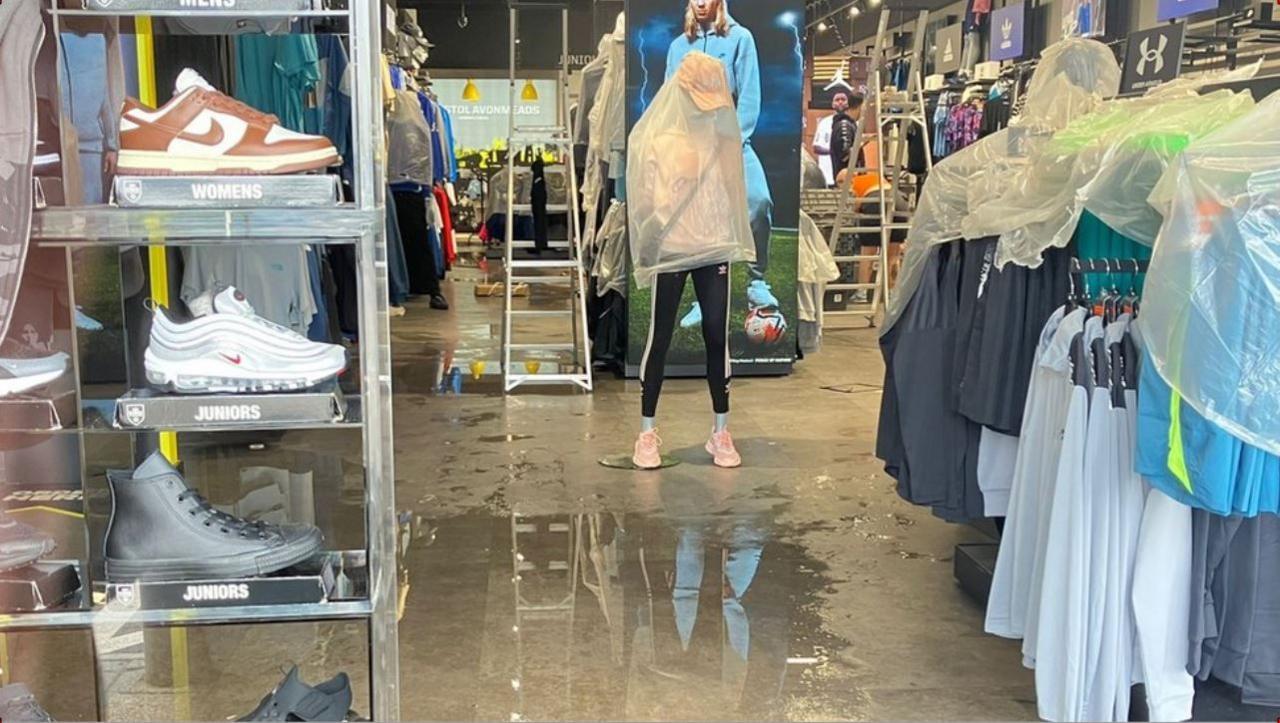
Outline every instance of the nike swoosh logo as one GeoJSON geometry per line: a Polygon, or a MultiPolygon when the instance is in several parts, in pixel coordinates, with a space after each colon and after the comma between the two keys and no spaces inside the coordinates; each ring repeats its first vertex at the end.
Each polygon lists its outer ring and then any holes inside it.
{"type": "Polygon", "coordinates": [[[212,123],[210,130],[202,134],[197,134],[186,132],[179,133],[177,138],[195,143],[212,146],[216,146],[223,142],[225,135],[221,122],[216,117],[211,119],[212,123]]]}
{"type": "Polygon", "coordinates": [[[231,363],[236,365],[240,365],[242,361],[242,357],[239,355],[235,355],[221,354],[222,357],[231,363]]]}

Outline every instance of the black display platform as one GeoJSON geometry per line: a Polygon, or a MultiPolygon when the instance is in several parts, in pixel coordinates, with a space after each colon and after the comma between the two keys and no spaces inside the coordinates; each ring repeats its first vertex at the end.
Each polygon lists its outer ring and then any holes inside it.
{"type": "Polygon", "coordinates": [[[7,612],[29,612],[43,610],[59,606],[76,596],[82,587],[78,561],[47,560],[0,574],[0,610],[7,612]]]}
{"type": "Polygon", "coordinates": [[[142,610],[160,610],[192,608],[229,607],[320,603],[328,601],[335,588],[337,576],[332,562],[327,556],[265,577],[124,583],[107,583],[106,588],[107,603],[142,610]]]}
{"type": "Polygon", "coordinates": [[[999,545],[998,543],[968,543],[956,545],[955,550],[953,568],[955,578],[966,593],[985,606],[989,596],[999,545]]]}

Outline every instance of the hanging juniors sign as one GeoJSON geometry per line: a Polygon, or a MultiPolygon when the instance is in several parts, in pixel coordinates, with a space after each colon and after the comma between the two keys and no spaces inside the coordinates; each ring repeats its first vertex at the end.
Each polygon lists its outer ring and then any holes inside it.
{"type": "MultiPolygon", "coordinates": [[[[728,11],[722,28],[713,27],[704,37],[695,26],[696,43],[687,39],[685,23],[689,0],[627,0],[627,131],[636,124],[675,66],[690,47],[715,57],[724,65],[743,132],[743,157],[750,226],[757,262],[733,264],[730,281],[729,341],[734,373],[789,373],[796,349],[799,182],[803,95],[802,39],[805,10],[803,0],[711,0],[728,11]]],[[[667,359],[669,373],[696,375],[705,367],[705,350],[692,282],[687,284],[678,309],[677,326],[667,359]]],[[[637,373],[649,338],[653,287],[639,288],[633,277],[629,294],[628,373],[637,373]]]]}
{"type": "Polygon", "coordinates": [[[1132,34],[1128,39],[1120,89],[1121,94],[1145,90],[1174,79],[1179,75],[1185,34],[1185,24],[1180,22],[1172,25],[1161,26],[1132,34]]]}

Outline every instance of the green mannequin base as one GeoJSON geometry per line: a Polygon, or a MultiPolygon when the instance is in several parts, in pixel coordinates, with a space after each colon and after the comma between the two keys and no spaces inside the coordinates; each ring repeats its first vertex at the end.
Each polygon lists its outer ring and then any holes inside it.
{"type": "MultiPolygon", "coordinates": [[[[636,467],[632,461],[632,455],[624,454],[605,456],[598,460],[599,464],[608,468],[640,471],[644,471],[642,468],[636,467]]],[[[667,455],[662,455],[659,469],[671,467],[681,464],[681,460],[675,457],[667,455]]]]}

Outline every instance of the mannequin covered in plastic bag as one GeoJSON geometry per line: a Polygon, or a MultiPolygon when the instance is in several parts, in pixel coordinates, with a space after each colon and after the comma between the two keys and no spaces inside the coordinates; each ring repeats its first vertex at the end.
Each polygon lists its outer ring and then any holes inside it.
{"type": "Polygon", "coordinates": [[[736,466],[741,463],[727,430],[729,371],[728,327],[730,286],[729,263],[755,260],[756,254],[747,208],[747,192],[743,170],[740,130],[727,80],[721,64],[708,55],[698,52],[688,54],[663,86],[629,136],[627,170],[629,236],[635,275],[640,287],[653,287],[650,330],[641,367],[643,428],[632,460],[639,468],[657,468],[661,463],[655,418],[668,351],[686,278],[692,276],[701,311],[702,336],[707,350],[707,376],[716,416],[712,437],[706,446],[720,466],[736,466]]]}
{"type": "MultiPolygon", "coordinates": [[[[748,267],[750,280],[745,291],[751,308],[778,308],[779,304],[766,280],[772,224],[773,201],[763,166],[751,143],[761,111],[760,67],[755,40],[750,30],[736,22],[728,10],[728,0],[689,0],[683,32],[671,41],[666,60],[666,79],[670,79],[685,57],[692,52],[704,53],[718,60],[725,71],[741,134],[741,158],[744,168],[750,223],[756,258],[748,267]]],[[[696,304],[681,320],[682,327],[698,326],[701,313],[700,305],[696,304]]]]}

